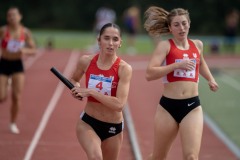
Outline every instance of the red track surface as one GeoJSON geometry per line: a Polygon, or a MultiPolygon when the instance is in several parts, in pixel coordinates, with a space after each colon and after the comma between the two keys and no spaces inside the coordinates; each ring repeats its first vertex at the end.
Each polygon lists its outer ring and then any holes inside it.
{"type": "MultiPolygon", "coordinates": [[[[10,98],[4,103],[0,104],[0,160],[22,160],[25,155],[37,129],[44,113],[54,93],[59,82],[52,74],[49,70],[53,65],[62,72],[66,66],[71,55],[69,51],[53,51],[45,53],[39,58],[35,62],[30,68],[26,70],[26,83],[23,95],[23,105],[20,112],[18,120],[18,125],[21,131],[21,135],[14,135],[9,132],[9,114],[10,98]]],[[[75,126],[80,113],[83,109],[85,102],[81,102],[73,99],[69,93],[69,89],[65,88],[59,99],[53,112],[50,117],[46,126],[32,154],[32,160],[85,160],[86,156],[78,142],[75,133],[75,126]]],[[[132,65],[134,69],[129,98],[129,104],[139,143],[143,158],[144,160],[151,153],[153,140],[153,119],[155,111],[162,89],[161,81],[147,82],[144,76],[148,57],[137,57],[121,56],[132,65]]],[[[209,160],[217,159],[220,160],[235,160],[236,158],[228,149],[213,133],[205,124],[203,137],[203,141],[200,159],[209,160]]],[[[125,127],[124,134],[124,139],[119,160],[134,160],[133,154],[128,135],[127,127],[125,127]]],[[[170,160],[180,159],[181,155],[181,149],[179,139],[177,139],[169,156],[170,160]]]]}

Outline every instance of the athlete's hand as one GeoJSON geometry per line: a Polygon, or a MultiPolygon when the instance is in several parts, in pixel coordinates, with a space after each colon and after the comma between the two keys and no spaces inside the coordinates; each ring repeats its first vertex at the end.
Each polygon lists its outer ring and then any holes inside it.
{"type": "Polygon", "coordinates": [[[217,91],[219,87],[215,80],[211,81],[208,82],[208,83],[210,90],[213,90],[211,91],[216,92],[217,91]]]}
{"type": "Polygon", "coordinates": [[[82,101],[83,97],[84,97],[82,93],[81,92],[82,88],[81,88],[77,86],[75,86],[75,87],[71,89],[71,93],[73,97],[77,99],[82,101]]]}
{"type": "Polygon", "coordinates": [[[195,69],[195,63],[193,61],[189,60],[184,60],[178,63],[178,68],[181,69],[185,70],[190,71],[195,69]]]}

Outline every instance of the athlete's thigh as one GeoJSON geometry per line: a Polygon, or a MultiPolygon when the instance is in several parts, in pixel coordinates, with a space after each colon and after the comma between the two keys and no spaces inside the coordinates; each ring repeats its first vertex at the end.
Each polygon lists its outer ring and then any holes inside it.
{"type": "Polygon", "coordinates": [[[1,101],[5,99],[7,95],[8,81],[8,76],[1,74],[0,75],[0,101],[1,101]]]}
{"type": "Polygon", "coordinates": [[[154,132],[154,143],[153,158],[159,158],[165,157],[169,150],[173,141],[175,138],[178,132],[178,125],[171,115],[163,108],[162,107],[158,105],[155,117],[154,132]]]}
{"type": "Polygon", "coordinates": [[[199,106],[187,114],[180,124],[179,130],[182,144],[183,150],[184,155],[190,154],[194,154],[198,155],[200,150],[202,136],[203,126],[203,117],[202,108],[203,107],[199,106]]]}
{"type": "Polygon", "coordinates": [[[118,158],[122,143],[123,139],[123,132],[120,133],[112,137],[105,139],[102,143],[102,147],[103,159],[106,160],[117,160],[117,158],[118,158]]]}
{"type": "Polygon", "coordinates": [[[98,156],[102,157],[101,145],[101,141],[100,139],[92,128],[91,126],[90,126],[86,123],[80,119],[79,118],[76,128],[76,132],[78,140],[81,146],[82,146],[88,157],[93,156],[99,157],[98,156]]]}
{"type": "Polygon", "coordinates": [[[20,96],[18,95],[22,92],[24,85],[25,77],[24,73],[16,73],[12,75],[12,87],[13,95],[16,96],[20,96]]]}

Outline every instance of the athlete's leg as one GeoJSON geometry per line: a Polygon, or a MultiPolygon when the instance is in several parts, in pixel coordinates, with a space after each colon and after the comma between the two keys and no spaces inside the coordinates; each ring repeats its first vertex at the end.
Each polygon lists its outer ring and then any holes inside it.
{"type": "Polygon", "coordinates": [[[152,155],[149,158],[149,160],[162,160],[166,159],[168,153],[171,147],[173,140],[175,139],[178,132],[178,125],[174,119],[165,109],[158,105],[155,117],[154,132],[154,146],[152,155]]]}
{"type": "Polygon", "coordinates": [[[81,145],[86,153],[88,158],[88,160],[103,160],[102,152],[101,147],[101,139],[100,139],[92,128],[91,126],[90,126],[86,123],[80,119],[79,119],[77,124],[76,131],[78,140],[81,145]]]}
{"type": "Polygon", "coordinates": [[[6,100],[7,96],[8,81],[8,76],[1,74],[0,75],[0,103],[6,100]]]}
{"type": "Polygon", "coordinates": [[[202,136],[203,126],[203,117],[202,108],[200,107],[198,107],[196,108],[187,114],[180,124],[179,129],[182,144],[183,154],[184,160],[198,160],[198,158],[200,150],[202,136]]]}
{"type": "Polygon", "coordinates": [[[108,138],[102,142],[102,147],[103,159],[106,160],[117,160],[119,155],[120,150],[123,138],[123,132],[120,133],[115,136],[108,138]]]}
{"type": "Polygon", "coordinates": [[[21,103],[21,96],[24,85],[24,82],[25,78],[24,73],[16,73],[12,75],[12,98],[11,115],[11,121],[12,123],[16,123],[16,121],[19,110],[21,103]]]}

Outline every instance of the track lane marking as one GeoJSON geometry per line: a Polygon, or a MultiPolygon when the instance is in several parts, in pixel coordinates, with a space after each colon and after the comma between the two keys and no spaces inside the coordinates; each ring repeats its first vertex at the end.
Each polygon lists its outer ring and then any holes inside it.
{"type": "Polygon", "coordinates": [[[129,136],[131,145],[132,145],[133,152],[135,159],[136,160],[142,160],[142,156],[139,144],[137,139],[137,135],[135,131],[134,123],[132,119],[132,116],[130,111],[128,102],[127,102],[123,111],[126,122],[127,122],[126,125],[128,128],[129,136]]]}
{"type": "MultiPolygon", "coordinates": [[[[24,160],[31,160],[31,158],[39,141],[44,130],[52,113],[53,112],[60,97],[65,87],[62,83],[63,82],[59,82],[55,91],[43,115],[38,127],[28,148],[24,157],[24,160]]],[[[74,60],[75,62],[78,58],[79,54],[76,54],[76,51],[72,51],[69,59],[68,60],[66,67],[63,73],[65,75],[68,77],[72,70],[75,65],[74,60]]]]}

